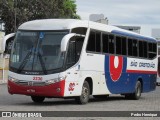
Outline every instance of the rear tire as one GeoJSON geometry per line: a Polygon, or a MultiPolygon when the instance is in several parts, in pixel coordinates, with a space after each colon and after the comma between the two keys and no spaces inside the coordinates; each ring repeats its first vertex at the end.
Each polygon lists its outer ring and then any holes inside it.
{"type": "Polygon", "coordinates": [[[138,80],[135,87],[135,91],[132,95],[132,98],[136,100],[137,100],[141,97],[142,87],[140,80],[139,82],[138,80]]]}
{"type": "Polygon", "coordinates": [[[87,81],[84,81],[81,94],[79,97],[75,98],[76,102],[80,104],[84,104],[88,103],[90,94],[90,87],[87,81]]]}
{"type": "Polygon", "coordinates": [[[130,94],[126,94],[125,97],[125,98],[129,99],[133,99],[136,100],[140,99],[142,90],[142,86],[140,81],[137,81],[135,88],[135,92],[130,94]]]}
{"type": "Polygon", "coordinates": [[[36,103],[42,103],[44,101],[45,97],[37,96],[31,96],[32,101],[36,103]]]}

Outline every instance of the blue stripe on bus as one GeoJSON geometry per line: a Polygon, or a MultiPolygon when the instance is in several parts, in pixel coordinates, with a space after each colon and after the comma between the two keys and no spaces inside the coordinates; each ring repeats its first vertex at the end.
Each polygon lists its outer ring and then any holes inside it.
{"type": "Polygon", "coordinates": [[[110,32],[117,35],[120,35],[134,38],[144,40],[153,42],[157,42],[157,40],[153,38],[145,37],[146,36],[137,35],[130,33],[125,32],[117,30],[114,30],[110,32]]]}
{"type": "MultiPolygon", "coordinates": [[[[112,77],[110,77],[114,74],[116,74],[116,72],[111,74],[110,67],[110,57],[112,56],[108,55],[105,55],[105,74],[106,84],[109,91],[113,94],[117,94],[132,93],[135,91],[135,86],[138,79],[141,78],[142,80],[143,87],[142,92],[148,92],[154,90],[155,90],[156,84],[155,86],[156,80],[156,76],[157,76],[156,72],[155,74],[151,73],[146,74],[144,73],[128,73],[127,70],[127,57],[123,57],[123,64],[122,71],[121,75],[117,81],[113,81],[112,77]]],[[[114,63],[113,61],[112,65],[114,63]]]]}

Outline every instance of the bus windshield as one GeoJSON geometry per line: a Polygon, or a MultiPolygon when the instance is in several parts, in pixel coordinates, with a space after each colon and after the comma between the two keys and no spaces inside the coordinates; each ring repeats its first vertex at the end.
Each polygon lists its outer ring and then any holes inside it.
{"type": "Polygon", "coordinates": [[[43,32],[37,31],[39,32],[22,31],[18,31],[16,35],[16,36],[12,50],[10,62],[10,68],[14,69],[15,70],[19,73],[30,74],[50,74],[48,73],[54,70],[54,71],[58,69],[62,68],[64,61],[64,54],[60,49],[61,42],[62,38],[69,32],[62,32],[64,31],[58,32],[43,32]]]}

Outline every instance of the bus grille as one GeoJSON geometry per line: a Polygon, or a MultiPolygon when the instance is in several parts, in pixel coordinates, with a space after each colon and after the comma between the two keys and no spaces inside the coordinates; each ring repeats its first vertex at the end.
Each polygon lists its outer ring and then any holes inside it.
{"type": "Polygon", "coordinates": [[[20,80],[22,81],[16,81],[16,84],[20,85],[31,86],[45,86],[47,84],[44,82],[40,82],[28,81],[24,81],[20,80]]]}

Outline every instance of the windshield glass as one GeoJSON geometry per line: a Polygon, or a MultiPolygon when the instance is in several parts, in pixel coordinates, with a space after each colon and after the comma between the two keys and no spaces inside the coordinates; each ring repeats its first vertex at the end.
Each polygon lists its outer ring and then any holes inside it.
{"type": "Polygon", "coordinates": [[[48,74],[48,70],[49,71],[57,69],[62,68],[64,60],[64,53],[61,52],[60,47],[62,38],[69,32],[32,32],[22,31],[18,31],[16,35],[15,41],[13,47],[10,62],[10,68],[12,68],[16,69],[18,73],[24,72],[24,70],[26,74],[30,72],[32,74],[31,72],[37,72],[37,74],[39,74],[38,72],[43,72],[44,74],[48,74]]]}

